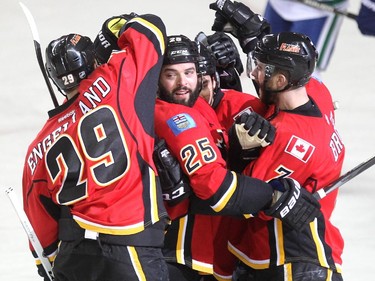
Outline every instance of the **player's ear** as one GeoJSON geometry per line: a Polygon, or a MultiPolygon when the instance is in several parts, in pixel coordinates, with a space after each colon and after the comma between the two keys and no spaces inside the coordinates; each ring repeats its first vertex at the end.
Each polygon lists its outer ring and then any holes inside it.
{"type": "Polygon", "coordinates": [[[277,73],[275,79],[276,77],[276,84],[277,88],[281,89],[285,88],[288,84],[288,78],[282,73],[277,73]]]}

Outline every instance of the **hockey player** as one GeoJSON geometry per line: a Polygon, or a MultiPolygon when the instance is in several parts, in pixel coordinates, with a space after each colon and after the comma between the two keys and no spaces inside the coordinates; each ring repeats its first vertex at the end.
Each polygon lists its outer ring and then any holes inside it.
{"type": "MultiPolygon", "coordinates": [[[[113,54],[109,62],[98,67],[93,44],[89,38],[78,34],[69,34],[52,41],[46,49],[46,68],[50,77],[67,99],[65,103],[49,112],[49,118],[28,149],[23,176],[23,190],[24,208],[48,257],[52,261],[55,280],[159,280],[169,280],[167,268],[162,252],[167,215],[163,202],[155,165],[152,158],[154,146],[154,108],[159,75],[163,60],[166,35],[165,26],[160,18],[152,14],[138,16],[131,14],[112,18],[106,21],[100,34],[102,50],[109,44],[104,35],[111,27],[119,38],[117,43],[121,50],[113,54]]],[[[41,265],[37,262],[40,275],[49,280],[41,265]]]]}
{"type": "MultiPolygon", "coordinates": [[[[224,127],[227,133],[237,118],[246,113],[242,118],[249,119],[247,123],[251,125],[251,134],[255,136],[258,130],[260,130],[256,137],[254,137],[254,142],[245,150],[241,148],[227,155],[226,159],[229,163],[231,169],[240,173],[249,160],[257,157],[262,146],[273,142],[275,134],[274,127],[261,117],[265,115],[268,106],[262,102],[258,97],[231,89],[225,89],[221,88],[222,76],[218,75],[217,70],[219,64],[224,73],[230,73],[232,77],[238,73],[233,69],[235,65],[241,64],[240,59],[238,54],[237,47],[226,33],[218,32],[213,35],[207,37],[207,40],[202,40],[202,34],[199,35],[201,41],[199,67],[200,73],[202,73],[204,82],[200,94],[214,109],[220,124],[224,127]],[[220,58],[224,57],[233,61],[233,64],[220,65],[220,58]],[[211,46],[209,42],[214,42],[211,46]],[[207,44],[207,49],[203,44],[207,44]],[[264,138],[265,142],[260,141],[264,138]]],[[[231,137],[229,146],[237,145],[231,137]]],[[[240,81],[239,77],[230,79],[233,81],[240,81]]]]}
{"type": "Polygon", "coordinates": [[[203,84],[200,94],[212,107],[216,112],[219,122],[227,130],[231,127],[236,118],[243,112],[255,112],[263,116],[267,110],[267,106],[261,102],[259,98],[253,95],[244,93],[237,90],[242,88],[238,70],[237,69],[239,64],[243,70],[237,48],[231,38],[226,34],[222,32],[217,32],[212,35],[206,37],[202,32],[195,38],[200,42],[199,46],[200,58],[198,64],[198,71],[202,74],[203,84]],[[229,74],[232,80],[237,82],[228,83],[222,82],[229,74]],[[222,63],[225,58],[232,63],[222,63]],[[227,72],[227,76],[219,75],[227,72]]]}
{"type": "MultiPolygon", "coordinates": [[[[267,104],[276,106],[267,115],[277,131],[273,145],[265,147],[258,158],[250,163],[243,173],[266,181],[278,178],[292,177],[311,193],[315,192],[337,178],[341,172],[345,151],[344,146],[335,127],[334,109],[331,96],[327,88],[320,82],[311,77],[316,65],[317,55],[316,49],[308,37],[297,33],[285,32],[285,33],[265,35],[257,45],[254,52],[256,67],[251,74],[258,85],[261,100],[267,104]]],[[[298,232],[279,220],[260,213],[254,218],[240,222],[236,221],[231,225],[225,224],[230,230],[228,248],[241,262],[232,280],[247,280],[251,281],[266,280],[282,281],[287,280],[342,280],[341,271],[341,256],[343,248],[343,240],[339,231],[330,221],[337,196],[337,191],[332,193],[321,201],[321,215],[298,232]]],[[[248,42],[255,37],[246,37],[245,32],[256,15],[243,4],[226,1],[230,8],[220,1],[210,6],[220,14],[218,21],[222,22],[226,19],[242,42],[248,42]]],[[[231,128],[232,136],[237,136],[241,145],[247,143],[241,141],[241,120],[231,128]]],[[[231,270],[225,274],[221,272],[220,279],[230,280],[231,270]]]]}
{"type": "Polygon", "coordinates": [[[296,203],[281,220],[290,220],[293,216],[293,227],[299,228],[314,217],[317,204],[310,196],[304,198],[303,191],[290,179],[279,179],[275,182],[267,183],[241,175],[227,169],[226,164],[217,145],[222,138],[213,125],[212,120],[208,120],[207,116],[217,116],[206,102],[207,110],[203,115],[190,106],[202,101],[198,96],[200,89],[200,80],[196,71],[199,54],[196,45],[182,34],[178,36],[169,36],[164,61],[159,80],[159,97],[156,102],[155,119],[155,127],[158,137],[164,139],[173,155],[178,159],[184,173],[188,176],[193,195],[189,199],[193,201],[195,196],[202,202],[199,209],[196,204],[191,205],[187,199],[175,206],[169,212],[173,220],[166,234],[164,253],[168,262],[171,280],[200,280],[200,271],[206,274],[212,272],[213,247],[213,239],[211,235],[216,233],[217,225],[210,216],[201,215],[207,208],[207,213],[212,213],[236,216],[242,216],[264,210],[271,216],[280,217],[279,211],[283,210],[291,200],[296,203]],[[282,186],[286,187],[278,203],[271,206],[278,206],[277,210],[269,211],[270,203],[278,192],[274,193],[274,186],[282,186]],[[301,195],[294,199],[294,191],[301,195]],[[306,219],[299,215],[306,211],[306,219]]]}

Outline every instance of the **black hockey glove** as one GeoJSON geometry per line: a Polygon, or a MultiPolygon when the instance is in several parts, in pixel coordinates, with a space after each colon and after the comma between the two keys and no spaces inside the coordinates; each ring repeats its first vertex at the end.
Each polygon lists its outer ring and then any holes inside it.
{"type": "Polygon", "coordinates": [[[43,266],[42,264],[38,264],[37,267],[39,276],[43,277],[43,280],[45,281],[49,281],[51,280],[49,276],[46,272],[46,271],[43,266]]]}
{"type": "Polygon", "coordinates": [[[320,204],[310,192],[300,186],[298,182],[290,178],[280,178],[272,180],[269,182],[274,189],[273,201],[272,202],[270,208],[264,211],[266,215],[280,219],[286,225],[295,230],[299,231],[317,217],[320,211],[320,204]]]}
{"type": "Polygon", "coordinates": [[[124,14],[117,16],[112,17],[108,19],[103,23],[102,28],[99,32],[94,41],[94,46],[96,54],[96,57],[99,63],[102,64],[107,62],[113,50],[119,50],[117,42],[118,38],[121,33],[121,29],[125,24],[128,21],[138,15],[132,12],[131,14],[124,14]]]}
{"type": "Polygon", "coordinates": [[[219,83],[218,87],[225,89],[233,89],[238,91],[242,91],[242,87],[240,77],[240,75],[243,71],[243,66],[236,46],[230,37],[226,34],[222,32],[217,32],[212,35],[208,36],[202,32],[199,32],[195,39],[195,40],[199,42],[205,46],[214,54],[216,61],[216,71],[219,77],[219,83]]]}
{"type": "Polygon", "coordinates": [[[154,161],[156,165],[158,171],[159,177],[161,184],[163,196],[164,201],[166,201],[168,205],[173,206],[177,204],[190,195],[190,187],[188,179],[183,172],[177,160],[170,152],[167,148],[165,141],[162,139],[156,144],[153,155],[154,161]]]}
{"type": "Polygon", "coordinates": [[[222,32],[215,32],[215,33],[207,37],[207,42],[209,47],[214,54],[217,60],[216,66],[224,69],[230,67],[234,67],[240,75],[244,70],[239,53],[237,47],[231,38],[226,33],[222,32]]]}
{"type": "Polygon", "coordinates": [[[212,31],[220,31],[229,32],[238,39],[243,52],[247,54],[253,50],[258,40],[266,34],[269,34],[271,30],[269,23],[260,15],[256,14],[248,7],[242,3],[229,0],[218,0],[214,3],[211,3],[209,8],[216,11],[214,23],[212,27],[212,31]]]}
{"type": "Polygon", "coordinates": [[[231,128],[229,133],[230,138],[237,139],[243,150],[245,150],[260,146],[264,147],[269,145],[273,143],[275,136],[276,130],[274,126],[267,120],[258,114],[254,112],[248,113],[244,112],[241,116],[237,118],[235,122],[231,128]]]}
{"type": "Polygon", "coordinates": [[[231,170],[241,173],[248,163],[259,157],[261,148],[269,145],[273,143],[275,137],[276,131],[275,127],[267,120],[255,112],[248,113],[244,112],[235,121],[229,131],[229,141],[228,164],[231,170]]]}
{"type": "Polygon", "coordinates": [[[233,68],[220,69],[222,68],[217,68],[217,72],[219,76],[220,86],[221,89],[233,89],[237,91],[242,92],[242,86],[240,76],[236,70],[236,69],[232,67],[233,68]]]}

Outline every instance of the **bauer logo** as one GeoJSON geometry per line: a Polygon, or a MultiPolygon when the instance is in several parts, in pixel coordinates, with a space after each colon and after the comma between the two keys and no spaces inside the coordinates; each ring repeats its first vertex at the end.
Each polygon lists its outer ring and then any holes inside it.
{"type": "Polygon", "coordinates": [[[304,140],[298,137],[293,135],[289,141],[289,142],[285,150],[287,153],[295,157],[305,163],[307,162],[313,153],[315,149],[315,147],[311,144],[304,140]]]}

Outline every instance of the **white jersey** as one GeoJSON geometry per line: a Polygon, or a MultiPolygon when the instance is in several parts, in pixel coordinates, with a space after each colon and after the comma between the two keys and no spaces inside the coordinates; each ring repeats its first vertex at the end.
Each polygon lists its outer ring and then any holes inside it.
{"type": "MultiPolygon", "coordinates": [[[[308,6],[308,5],[296,1],[290,0],[269,0],[269,2],[277,13],[285,20],[289,21],[293,21],[306,20],[318,18],[330,15],[330,12],[308,6]]],[[[348,1],[345,0],[335,6],[335,7],[343,9],[348,6],[348,1]]],[[[334,1],[337,2],[339,1],[334,1]]]]}

